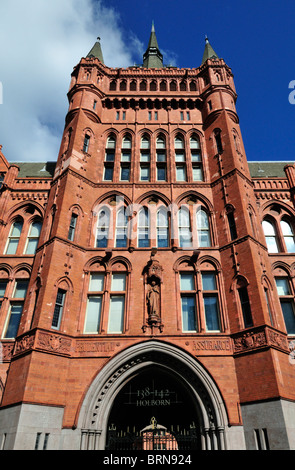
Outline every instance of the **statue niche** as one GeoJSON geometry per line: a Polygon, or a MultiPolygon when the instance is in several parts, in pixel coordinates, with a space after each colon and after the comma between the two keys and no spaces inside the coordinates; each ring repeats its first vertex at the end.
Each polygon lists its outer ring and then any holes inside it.
{"type": "Polygon", "coordinates": [[[147,267],[146,286],[146,301],[148,317],[147,320],[147,324],[142,328],[146,329],[147,325],[152,328],[155,327],[159,327],[160,331],[162,331],[163,326],[161,322],[161,292],[162,272],[162,268],[158,261],[154,260],[151,260],[147,267]]]}

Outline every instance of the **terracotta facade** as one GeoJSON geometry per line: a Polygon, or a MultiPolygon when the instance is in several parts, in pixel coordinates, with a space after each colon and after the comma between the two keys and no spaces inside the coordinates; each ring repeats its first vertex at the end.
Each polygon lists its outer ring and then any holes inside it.
{"type": "MultiPolygon", "coordinates": [[[[0,172],[3,177],[0,195],[0,324],[2,360],[0,364],[1,405],[0,412],[0,443],[3,449],[44,448],[105,449],[109,444],[110,415],[123,386],[149,371],[151,378],[160,371],[181,387],[179,393],[192,398],[190,412],[195,413],[196,448],[209,449],[295,448],[295,438],[291,423],[295,413],[295,371],[293,359],[294,317],[294,168],[293,164],[247,162],[235,104],[237,98],[231,68],[213,53],[196,69],[136,67],[113,69],[105,65],[101,56],[90,54],[74,68],[68,94],[69,106],[57,164],[10,164],[0,152],[0,172]],[[28,418],[15,429],[8,415],[18,416],[29,407],[35,422],[28,418]],[[289,415],[268,410],[276,403],[281,410],[288,405],[289,415]],[[50,418],[53,408],[59,416],[53,425],[50,418]],[[254,420],[249,410],[260,407],[254,420]]],[[[138,412],[152,401],[136,402],[138,412]]],[[[149,422],[133,423],[144,429],[149,422]]]]}

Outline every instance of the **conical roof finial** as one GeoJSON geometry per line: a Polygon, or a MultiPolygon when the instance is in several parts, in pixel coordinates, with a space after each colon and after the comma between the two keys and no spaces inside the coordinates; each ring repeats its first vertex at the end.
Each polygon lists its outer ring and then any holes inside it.
{"type": "Polygon", "coordinates": [[[218,59],[218,57],[216,53],[213,49],[209,42],[208,36],[206,34],[205,36],[205,48],[202,61],[202,65],[207,59],[209,59],[213,58],[218,59]]]}
{"type": "Polygon", "coordinates": [[[101,46],[100,43],[100,38],[98,35],[97,40],[97,41],[94,45],[90,51],[87,55],[87,58],[98,58],[103,64],[104,62],[101,46]]]}
{"type": "Polygon", "coordinates": [[[154,21],[152,21],[152,27],[149,41],[147,50],[143,56],[143,67],[152,68],[163,68],[163,57],[159,49],[159,48],[156,36],[154,24],[154,21]]]}

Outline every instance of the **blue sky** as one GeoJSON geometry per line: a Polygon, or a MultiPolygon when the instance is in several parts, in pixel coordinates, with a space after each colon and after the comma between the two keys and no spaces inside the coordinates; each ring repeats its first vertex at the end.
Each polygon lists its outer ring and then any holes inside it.
{"type": "Polygon", "coordinates": [[[206,34],[216,52],[232,68],[238,95],[237,108],[248,160],[272,160],[295,161],[295,104],[289,103],[289,83],[295,79],[295,0],[268,1],[256,0],[188,0],[184,2],[177,0],[50,0],[11,0],[0,4],[0,78],[3,100],[0,106],[0,142],[3,146],[3,152],[9,161],[35,161],[56,160],[64,125],[64,120],[67,109],[67,93],[72,69],[79,60],[89,52],[99,34],[106,65],[114,67],[126,67],[135,63],[142,63],[142,55],[148,43],[152,21],[154,21],[159,46],[164,56],[164,63],[171,63],[179,67],[197,67],[201,64],[206,34]]]}

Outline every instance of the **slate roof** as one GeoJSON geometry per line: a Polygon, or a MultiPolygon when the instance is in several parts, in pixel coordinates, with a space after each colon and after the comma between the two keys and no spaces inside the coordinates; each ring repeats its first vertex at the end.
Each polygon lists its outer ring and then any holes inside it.
{"type": "Polygon", "coordinates": [[[19,168],[18,178],[35,177],[40,178],[53,178],[54,172],[56,166],[56,162],[50,161],[48,162],[14,162],[19,168]]]}
{"type": "MultiPolygon", "coordinates": [[[[263,161],[259,162],[255,161],[249,161],[248,163],[251,177],[256,178],[271,178],[273,177],[286,178],[284,167],[289,164],[294,164],[295,162],[291,161],[275,161],[269,162],[263,161]]],[[[48,178],[53,177],[56,165],[56,162],[52,161],[47,162],[14,162],[20,169],[18,175],[19,178],[31,177],[35,177],[40,178],[44,177],[48,178]]]]}
{"type": "Polygon", "coordinates": [[[268,178],[277,177],[286,178],[286,173],[285,175],[284,167],[289,164],[294,164],[294,161],[269,161],[271,162],[263,161],[259,162],[253,161],[248,161],[249,170],[252,178],[257,178],[259,177],[264,178],[268,178]]]}

